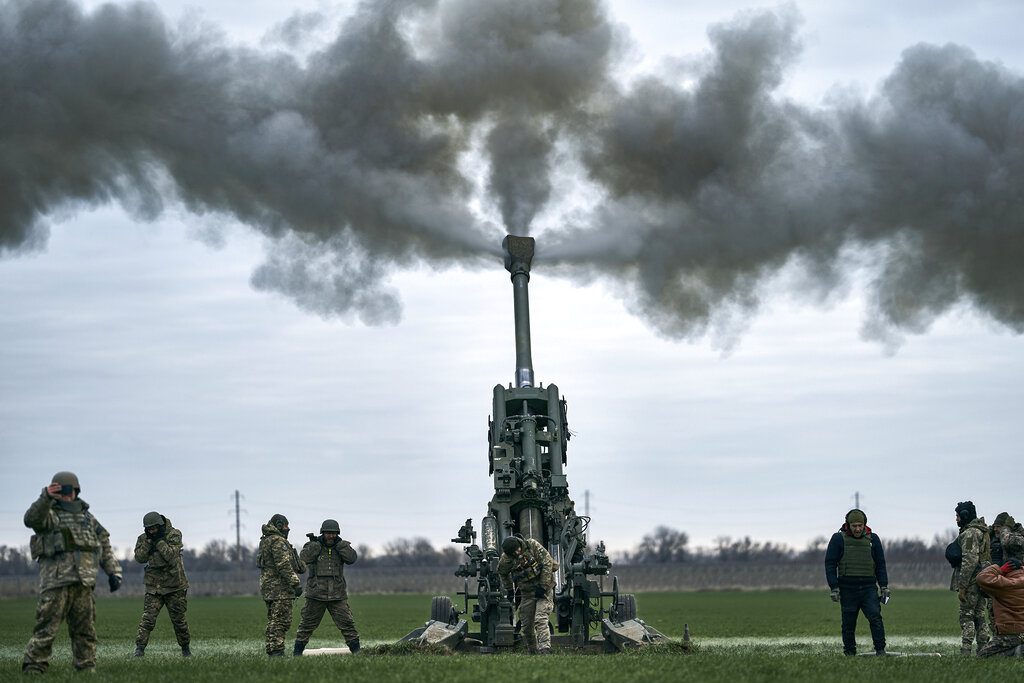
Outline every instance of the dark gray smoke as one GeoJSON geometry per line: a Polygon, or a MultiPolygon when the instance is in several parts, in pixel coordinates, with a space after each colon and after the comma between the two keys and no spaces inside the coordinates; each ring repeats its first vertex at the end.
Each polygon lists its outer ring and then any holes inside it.
{"type": "MultiPolygon", "coordinates": [[[[48,215],[115,200],[142,219],[158,216],[167,202],[179,202],[197,214],[225,215],[241,221],[270,237],[267,260],[252,276],[255,287],[284,293],[318,315],[356,315],[371,324],[397,321],[402,307],[387,282],[390,272],[417,264],[480,263],[493,257],[502,233],[543,230],[539,255],[582,277],[613,277],[624,285],[634,309],[667,336],[694,337],[711,330],[729,339],[759,308],[765,283],[787,265],[802,270],[805,289],[821,297],[844,286],[851,256],[870,267],[871,314],[864,329],[878,338],[926,330],[937,315],[968,304],[1018,333],[1024,327],[1024,80],[956,46],[909,48],[873,100],[837,99],[826,109],[811,109],[785,101],[775,92],[800,52],[795,11],[749,13],[710,29],[713,50],[686,85],[651,77],[625,89],[610,77],[620,39],[598,0],[385,0],[362,3],[324,48],[300,60],[289,53],[231,47],[217,33],[201,26],[171,27],[150,4],[107,5],[87,14],[70,0],[0,0],[0,252],[41,247],[48,215]],[[535,217],[551,202],[555,142],[575,158],[605,198],[572,225],[534,226],[535,217]],[[476,177],[486,175],[486,204],[498,208],[504,230],[474,212],[476,177]]],[[[317,26],[317,14],[298,15],[274,29],[267,44],[296,45],[317,26]]]]}
{"type": "MultiPolygon", "coordinates": [[[[201,27],[172,29],[150,4],[105,5],[88,14],[70,0],[0,0],[0,150],[0,250],[14,251],[45,242],[45,217],[61,209],[118,201],[143,219],[158,216],[167,200],[178,200],[193,212],[230,215],[279,241],[252,279],[256,286],[285,292],[303,307],[324,314],[357,314],[368,322],[394,321],[398,313],[397,300],[383,284],[391,270],[426,259],[433,265],[479,259],[497,251],[503,230],[484,223],[467,208],[472,184],[458,167],[473,130],[514,107],[555,116],[586,96],[603,79],[613,34],[592,0],[535,0],[507,2],[393,0],[363,3],[341,27],[334,42],[301,64],[289,54],[228,47],[220,36],[201,27]],[[416,55],[404,27],[410,22],[421,27],[424,55],[416,55]]],[[[273,38],[286,41],[309,29],[307,16],[281,25],[273,38]]],[[[523,230],[541,199],[509,200],[523,230]]],[[[543,175],[547,168],[524,157],[518,163],[543,175]]],[[[503,183],[504,193],[533,186],[503,183]]],[[[528,152],[545,155],[537,143],[528,152]]]]}
{"type": "Polygon", "coordinates": [[[498,199],[504,223],[512,234],[526,235],[535,215],[548,201],[551,191],[550,168],[550,156],[553,145],[545,131],[535,128],[529,121],[517,120],[501,120],[488,134],[486,147],[491,160],[491,170],[488,188],[498,199]]]}
{"type": "Polygon", "coordinates": [[[868,102],[840,101],[827,110],[809,110],[772,96],[784,70],[797,53],[795,15],[784,13],[748,15],[710,30],[714,53],[694,87],[685,89],[651,78],[614,98],[586,143],[585,159],[591,176],[609,190],[609,199],[586,221],[549,242],[546,256],[577,266],[583,274],[614,273],[628,285],[636,306],[657,329],[670,336],[695,336],[712,329],[729,340],[759,306],[763,283],[789,263],[804,269],[805,283],[818,297],[844,285],[844,254],[858,253],[872,265],[871,312],[864,331],[870,336],[891,339],[901,331],[924,332],[936,316],[967,302],[1018,333],[1024,329],[1024,80],[997,65],[978,60],[967,48],[918,45],[907,50],[876,98],[868,102]]]}

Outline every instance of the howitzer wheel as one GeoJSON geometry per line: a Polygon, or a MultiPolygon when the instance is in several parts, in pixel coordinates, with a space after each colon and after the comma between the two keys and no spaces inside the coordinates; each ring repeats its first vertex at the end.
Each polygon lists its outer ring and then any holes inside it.
{"type": "Polygon", "coordinates": [[[430,619],[447,624],[456,624],[458,615],[453,606],[452,600],[447,596],[433,596],[431,603],[431,610],[430,619]]]}
{"type": "Polygon", "coordinates": [[[634,594],[621,594],[617,606],[615,620],[619,622],[623,622],[631,619],[635,619],[637,615],[636,599],[634,594]]]}

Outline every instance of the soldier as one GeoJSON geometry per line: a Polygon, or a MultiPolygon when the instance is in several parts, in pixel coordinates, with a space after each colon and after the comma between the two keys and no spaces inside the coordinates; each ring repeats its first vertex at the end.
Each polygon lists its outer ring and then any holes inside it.
{"type": "Polygon", "coordinates": [[[1005,511],[996,516],[992,526],[992,562],[1001,565],[1007,559],[1024,557],[1024,527],[1005,511]],[[997,538],[1000,550],[997,558],[996,547],[997,538]]]}
{"type": "Polygon", "coordinates": [[[856,643],[855,634],[858,615],[862,611],[868,620],[876,655],[884,656],[886,643],[883,619],[881,615],[881,605],[888,602],[890,596],[883,546],[878,536],[867,526],[865,513],[858,509],[852,509],[847,514],[841,529],[832,536],[826,550],[825,561],[826,578],[831,591],[831,599],[841,604],[841,630],[844,655],[856,655],[856,643]]]}
{"type": "MultiPolygon", "coordinates": [[[[1014,527],[1020,527],[1007,512],[1002,512],[997,515],[989,529],[991,562],[999,566],[1003,565],[1006,559],[1013,557],[1024,557],[1024,534],[1018,532],[1014,527]],[[1004,553],[1003,542],[1004,536],[1010,548],[1004,553]]],[[[990,598],[987,602],[987,608],[986,612],[990,631],[994,632],[997,630],[993,605],[994,601],[990,598]]]]}
{"type": "Polygon", "coordinates": [[[122,582],[122,570],[111,550],[108,533],[89,511],[89,505],[78,497],[81,491],[77,476],[72,472],[58,472],[25,514],[23,522],[35,532],[30,541],[31,556],[40,564],[40,594],[35,628],[24,653],[23,668],[24,673],[42,673],[47,670],[54,640],[62,620],[66,618],[72,645],[74,668],[79,671],[95,671],[96,644],[94,590],[99,566],[106,572],[111,593],[119,589],[122,582]]]}
{"type": "Polygon", "coordinates": [[[182,656],[191,657],[189,630],[186,619],[188,584],[181,557],[183,545],[181,532],[172,526],[170,520],[154,510],[143,517],[144,532],[138,537],[134,552],[135,561],[146,565],[144,580],[146,589],[143,614],[139,625],[134,656],[142,657],[161,609],[166,606],[182,656]]]}
{"type": "Polygon", "coordinates": [[[284,639],[292,623],[293,601],[302,594],[300,575],[305,572],[306,567],[291,544],[287,540],[290,529],[287,517],[276,513],[262,528],[262,535],[258,551],[257,564],[261,570],[260,579],[261,596],[267,604],[266,652],[269,657],[284,656],[284,639]]]}
{"type": "Polygon", "coordinates": [[[1020,655],[1024,649],[1024,572],[1020,558],[1011,557],[1002,566],[990,565],[980,571],[976,579],[976,584],[992,598],[995,621],[995,634],[987,644],[977,652],[979,656],[984,657],[999,655],[1020,655]]]}
{"type": "Polygon", "coordinates": [[[979,652],[990,639],[990,631],[986,619],[988,608],[987,599],[975,583],[975,576],[991,561],[991,549],[989,533],[984,519],[977,516],[975,507],[972,501],[965,501],[956,504],[956,522],[960,530],[956,543],[960,552],[960,565],[954,567],[950,589],[958,593],[959,607],[959,618],[962,634],[961,655],[970,655],[972,643],[976,641],[979,652]]]}
{"type": "Polygon", "coordinates": [[[511,536],[502,541],[502,552],[497,568],[502,587],[506,592],[509,601],[514,603],[515,592],[518,591],[520,600],[519,607],[520,619],[528,648],[531,654],[547,655],[551,653],[549,619],[553,606],[554,572],[558,567],[546,549],[537,540],[511,536]]]}
{"type": "Polygon", "coordinates": [[[306,589],[306,600],[301,612],[300,624],[297,630],[293,653],[296,657],[301,655],[314,631],[321,622],[325,611],[329,612],[335,624],[341,632],[350,651],[355,654],[360,648],[359,636],[347,598],[347,586],[343,567],[357,561],[357,553],[350,542],[340,538],[340,525],[336,520],[326,519],[321,525],[319,538],[307,533],[309,539],[300,553],[300,557],[309,567],[306,589]]]}

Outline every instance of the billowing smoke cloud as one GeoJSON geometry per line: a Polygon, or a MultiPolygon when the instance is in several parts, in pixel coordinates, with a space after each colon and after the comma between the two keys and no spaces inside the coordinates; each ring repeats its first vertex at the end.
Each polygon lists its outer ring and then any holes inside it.
{"type": "Polygon", "coordinates": [[[961,303],[969,303],[1019,334],[1024,327],[1024,141],[1024,80],[997,65],[980,61],[967,48],[919,45],[908,49],[873,101],[838,101],[828,110],[811,111],[771,96],[797,52],[795,15],[784,12],[746,15],[709,31],[714,51],[694,87],[684,89],[650,78],[614,98],[587,142],[585,158],[590,174],[609,191],[609,198],[592,216],[548,245],[547,257],[577,265],[584,274],[614,273],[629,286],[635,305],[657,329],[670,336],[696,336],[713,329],[728,344],[761,302],[759,294],[765,281],[789,263],[803,268],[810,288],[820,296],[843,284],[844,255],[854,250],[869,257],[874,272],[866,334],[892,342],[904,331],[923,332],[937,316],[961,303]]]}
{"type": "MultiPolygon", "coordinates": [[[[395,0],[362,3],[324,48],[300,60],[286,53],[229,47],[215,32],[199,27],[170,27],[150,4],[107,5],[87,14],[69,0],[0,0],[0,250],[36,249],[45,242],[45,217],[78,206],[117,201],[143,219],[159,215],[166,202],[180,202],[195,213],[228,215],[270,236],[267,262],[252,275],[255,287],[286,293],[304,308],[323,315],[356,315],[369,324],[393,322],[401,315],[397,294],[386,285],[389,272],[418,263],[479,263],[493,256],[502,233],[543,229],[540,256],[579,276],[617,278],[636,311],[667,336],[734,335],[760,306],[764,283],[786,266],[800,266],[810,290],[822,295],[842,286],[851,252],[871,265],[871,313],[864,329],[876,338],[926,330],[937,315],[967,303],[1018,333],[1024,328],[1024,79],[962,47],[909,47],[874,99],[837,99],[826,109],[809,109],[784,100],[775,92],[799,54],[795,11],[749,13],[709,29],[713,50],[684,84],[651,77],[626,88],[611,79],[619,37],[598,0],[395,0]],[[571,225],[533,226],[552,196],[555,142],[575,158],[604,199],[571,225]],[[501,215],[501,228],[474,212],[475,177],[487,175],[485,204],[501,215]],[[467,170],[465,161],[480,154],[486,167],[467,170]]],[[[297,15],[274,31],[271,44],[292,45],[316,26],[316,15],[297,15]]]]}
{"type": "Polygon", "coordinates": [[[539,130],[524,121],[503,120],[491,130],[487,137],[487,150],[492,161],[488,188],[498,199],[504,223],[511,233],[522,235],[527,233],[536,214],[547,202],[551,192],[550,169],[550,156],[553,144],[543,130],[539,130]]]}
{"type": "MultiPolygon", "coordinates": [[[[9,0],[0,3],[0,149],[0,250],[37,246],[45,240],[45,216],[69,208],[117,200],[144,219],[159,214],[167,200],[178,200],[193,212],[230,215],[279,241],[252,280],[258,287],[286,292],[305,308],[325,314],[357,315],[370,323],[397,319],[397,301],[384,284],[390,270],[427,259],[434,265],[481,258],[497,251],[503,230],[483,222],[467,208],[472,184],[458,168],[474,128],[515,107],[557,116],[604,78],[613,32],[592,0],[536,0],[505,2],[395,0],[363,3],[341,27],[335,41],[302,64],[288,54],[228,48],[220,36],[201,28],[173,30],[150,4],[105,5],[88,14],[70,0],[9,0]],[[420,27],[425,55],[417,56],[404,27],[410,22],[420,27]]],[[[523,231],[542,198],[504,199],[523,231]]],[[[519,166],[545,174],[544,162],[530,162],[524,154],[546,154],[537,141],[519,154],[519,166]]],[[[277,30],[279,41],[307,29],[308,17],[299,17],[277,30]]],[[[496,180],[505,194],[538,191],[533,185],[496,180]]],[[[503,160],[513,154],[497,145],[503,160]]],[[[532,130],[527,114],[522,131],[532,130]]]]}

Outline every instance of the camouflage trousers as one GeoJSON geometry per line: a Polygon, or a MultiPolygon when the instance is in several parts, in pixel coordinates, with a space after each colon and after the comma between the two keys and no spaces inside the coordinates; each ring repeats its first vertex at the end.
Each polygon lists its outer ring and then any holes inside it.
{"type": "Polygon", "coordinates": [[[1024,646],[1024,634],[997,635],[993,636],[989,642],[977,652],[979,657],[988,657],[1000,655],[1009,656],[1020,656],[1020,651],[1016,649],[1024,646]]]}
{"type": "Polygon", "coordinates": [[[182,647],[188,646],[190,641],[189,627],[186,620],[187,598],[187,588],[179,591],[161,595],[152,593],[146,593],[144,599],[144,609],[137,633],[136,645],[143,648],[147,646],[151,633],[155,626],[158,614],[165,605],[175,633],[177,644],[182,647]]]}
{"type": "Polygon", "coordinates": [[[549,624],[549,618],[553,608],[553,602],[550,590],[544,598],[534,598],[531,590],[522,596],[519,608],[520,621],[522,625],[523,634],[530,652],[534,653],[540,650],[550,649],[551,643],[549,624]]]}
{"type": "Polygon", "coordinates": [[[284,639],[292,624],[293,614],[293,599],[278,599],[276,600],[266,600],[268,621],[265,634],[265,650],[268,655],[277,652],[284,652],[284,639]]]}
{"type": "Polygon", "coordinates": [[[325,611],[329,613],[337,627],[341,632],[346,642],[358,639],[359,635],[356,629],[353,616],[347,600],[329,600],[329,601],[307,598],[301,612],[300,622],[296,635],[296,642],[307,643],[315,629],[320,625],[325,611]]]}
{"type": "Polygon", "coordinates": [[[966,591],[966,599],[960,602],[959,619],[962,635],[961,653],[969,653],[972,645],[976,640],[979,651],[990,640],[991,634],[988,622],[988,605],[989,599],[983,595],[977,585],[972,584],[966,591]]]}
{"type": "Polygon", "coordinates": [[[66,619],[72,645],[73,667],[78,670],[95,668],[96,646],[94,587],[80,584],[42,590],[37,606],[36,623],[33,634],[26,647],[23,660],[23,670],[42,672],[47,670],[53,643],[62,621],[66,619]]]}

